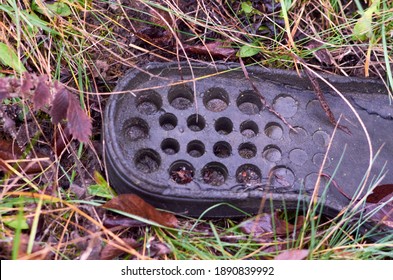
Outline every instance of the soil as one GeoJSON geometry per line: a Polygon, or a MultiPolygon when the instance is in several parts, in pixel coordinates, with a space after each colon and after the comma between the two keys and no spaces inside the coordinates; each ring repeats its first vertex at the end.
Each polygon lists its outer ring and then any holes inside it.
{"type": "Polygon", "coordinates": [[[211,167],[212,168],[205,168],[202,175],[205,183],[214,186],[219,186],[225,183],[225,176],[222,172],[211,167]]]}

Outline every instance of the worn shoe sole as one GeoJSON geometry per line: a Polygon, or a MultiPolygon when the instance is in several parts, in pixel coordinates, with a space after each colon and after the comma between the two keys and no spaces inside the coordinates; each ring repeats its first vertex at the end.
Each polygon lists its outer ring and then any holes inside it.
{"type": "Polygon", "coordinates": [[[210,65],[194,64],[191,71],[187,64],[181,64],[181,71],[177,63],[149,64],[141,71],[136,69],[128,72],[118,84],[115,91],[124,93],[111,96],[105,111],[104,142],[110,183],[118,193],[135,193],[157,207],[192,216],[204,215],[208,217],[237,216],[260,211],[271,207],[291,209],[304,208],[312,201],[314,191],[319,202],[323,203],[323,213],[333,216],[349,205],[351,199],[364,195],[371,183],[385,175],[379,184],[393,183],[393,172],[388,168],[392,166],[393,144],[393,134],[392,109],[384,86],[378,81],[331,76],[322,76],[333,86],[343,94],[363,122],[370,136],[374,153],[378,151],[378,156],[374,161],[366,185],[364,179],[370,163],[368,142],[361,124],[346,102],[333,91],[331,87],[320,81],[323,92],[336,118],[340,118],[340,124],[349,128],[351,135],[335,129],[326,116],[306,76],[302,77],[293,72],[247,67],[248,72],[253,83],[273,109],[284,117],[294,130],[265,108],[259,95],[253,88],[238,64],[210,65]],[[318,177],[321,168],[323,176],[318,177]]]}

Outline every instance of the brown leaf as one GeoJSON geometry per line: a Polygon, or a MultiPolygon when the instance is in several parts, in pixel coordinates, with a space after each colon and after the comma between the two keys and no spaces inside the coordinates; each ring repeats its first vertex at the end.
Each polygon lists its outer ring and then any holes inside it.
{"type": "Polygon", "coordinates": [[[168,246],[167,244],[166,244],[159,241],[153,240],[149,242],[150,246],[150,257],[157,257],[171,253],[172,251],[168,246]]]}
{"type": "Polygon", "coordinates": [[[27,96],[30,94],[30,90],[34,88],[33,78],[34,79],[36,79],[36,77],[27,72],[25,72],[23,77],[22,84],[20,88],[21,95],[26,96],[27,96]]]}
{"type": "Polygon", "coordinates": [[[9,86],[9,79],[7,78],[0,78],[0,101],[1,101],[5,98],[9,97],[10,93],[8,88],[9,86]]]}
{"type": "MultiPolygon", "coordinates": [[[[256,237],[267,236],[272,236],[274,233],[280,236],[285,236],[291,233],[295,230],[295,226],[279,218],[277,211],[274,215],[274,223],[275,227],[273,230],[273,224],[272,215],[265,213],[257,216],[245,221],[240,224],[240,228],[242,232],[248,234],[252,234],[256,237]]],[[[304,216],[298,216],[297,220],[296,229],[297,230],[301,228],[303,224],[304,220],[304,216]]]]}
{"type": "Polygon", "coordinates": [[[82,142],[87,142],[92,132],[92,127],[91,122],[89,118],[82,109],[77,99],[72,95],[63,87],[62,87],[58,82],[55,86],[57,91],[54,98],[51,111],[52,121],[54,124],[58,124],[62,120],[67,118],[68,121],[67,126],[71,134],[77,139],[82,142]]]}
{"type": "Polygon", "coordinates": [[[393,202],[389,202],[391,203],[383,203],[382,207],[380,203],[368,203],[366,204],[365,213],[372,213],[371,220],[378,224],[382,224],[387,226],[393,228],[393,202]],[[375,210],[378,209],[377,211],[375,210]]]}
{"type": "Polygon", "coordinates": [[[146,223],[126,217],[119,216],[116,216],[112,217],[108,217],[103,220],[103,225],[107,228],[111,228],[120,226],[125,227],[130,227],[132,228],[146,226],[146,223]]]}
{"type": "Polygon", "coordinates": [[[134,194],[122,194],[112,199],[103,205],[104,208],[110,208],[115,209],[135,215],[158,223],[165,226],[170,227],[178,227],[178,220],[173,214],[157,210],[151,205],[147,203],[140,197],[134,194]]]}
{"type": "Polygon", "coordinates": [[[281,252],[280,254],[275,257],[275,260],[303,260],[308,257],[309,251],[310,250],[302,249],[292,249],[294,250],[289,250],[281,252]]]}
{"type": "Polygon", "coordinates": [[[68,127],[65,127],[63,131],[58,130],[58,131],[55,143],[55,152],[57,156],[61,156],[60,155],[63,151],[67,145],[72,139],[72,136],[68,127]]]}
{"type": "MultiPolygon", "coordinates": [[[[0,140],[0,169],[6,172],[10,171],[5,161],[12,161],[24,158],[23,157],[23,152],[14,142],[5,140],[0,140]]],[[[49,166],[47,162],[41,162],[41,166],[38,162],[33,162],[33,160],[29,161],[25,161],[17,163],[9,163],[12,167],[19,171],[23,170],[27,174],[43,172],[41,171],[49,166]]],[[[42,156],[41,154],[37,156],[42,156]]]]}
{"type": "Polygon", "coordinates": [[[393,184],[383,184],[385,185],[380,185],[374,188],[371,194],[368,195],[366,201],[368,203],[377,203],[382,201],[386,201],[389,199],[388,196],[391,197],[393,194],[393,184]]]}
{"type": "MultiPolygon", "coordinates": [[[[31,254],[27,254],[27,249],[29,242],[29,237],[27,234],[23,234],[20,236],[19,243],[18,254],[17,259],[24,260],[42,260],[49,259],[49,256],[51,251],[49,247],[43,246],[40,244],[36,242],[33,243],[33,246],[31,254]]],[[[0,249],[5,250],[3,251],[7,254],[11,254],[12,248],[12,244],[10,243],[5,242],[4,244],[0,245],[0,249]],[[6,247],[1,248],[1,246],[5,246],[6,247]]]]}
{"type": "Polygon", "coordinates": [[[102,250],[102,238],[98,236],[94,236],[93,238],[89,240],[88,244],[84,252],[82,252],[80,256],[80,260],[96,260],[100,259],[100,253],[102,250]]]}
{"type": "Polygon", "coordinates": [[[326,47],[325,48],[323,43],[317,41],[313,41],[306,45],[305,47],[310,50],[312,50],[312,53],[314,56],[320,63],[328,65],[332,65],[334,64],[334,60],[331,54],[327,48],[326,47]]]}
{"type": "Polygon", "coordinates": [[[264,214],[266,213],[262,214],[247,220],[241,223],[240,226],[241,231],[246,234],[252,234],[257,237],[257,236],[266,235],[270,235],[273,233],[272,222],[272,218],[270,214],[264,214]]]}
{"type": "MultiPolygon", "coordinates": [[[[49,83],[48,85],[48,77],[45,75],[43,75],[38,77],[38,83],[36,88],[34,92],[33,99],[34,109],[36,110],[40,109],[49,103],[51,96],[49,83]]],[[[24,85],[27,86],[29,85],[24,85]]]]}
{"type": "Polygon", "coordinates": [[[82,142],[88,142],[90,136],[92,132],[92,126],[91,122],[89,118],[85,113],[80,106],[79,102],[77,101],[75,97],[69,94],[68,102],[69,101],[67,113],[68,124],[67,125],[69,129],[71,134],[77,139],[82,142]]]}
{"type": "Polygon", "coordinates": [[[58,87],[53,101],[52,106],[50,113],[51,117],[52,117],[52,121],[54,124],[58,124],[59,122],[67,117],[67,111],[69,103],[68,96],[68,92],[65,88],[59,87],[58,87]]]}
{"type": "Polygon", "coordinates": [[[188,52],[201,55],[210,55],[214,57],[227,58],[234,56],[236,52],[233,48],[229,47],[228,47],[226,43],[220,41],[216,41],[216,42],[204,44],[205,45],[184,45],[184,49],[188,52]]]}
{"type": "MultiPolygon", "coordinates": [[[[101,252],[100,255],[100,260],[111,260],[123,254],[124,252],[122,249],[117,246],[113,245],[112,243],[108,243],[101,252]]],[[[123,241],[128,245],[133,248],[137,248],[139,246],[137,241],[135,239],[131,238],[123,238],[122,241],[123,241]]],[[[113,242],[119,245],[117,241],[111,241],[113,242]]]]}
{"type": "Polygon", "coordinates": [[[373,215],[369,218],[377,224],[382,224],[391,228],[393,228],[393,184],[387,184],[383,185],[380,185],[374,188],[372,193],[367,196],[366,201],[365,213],[373,215]]]}

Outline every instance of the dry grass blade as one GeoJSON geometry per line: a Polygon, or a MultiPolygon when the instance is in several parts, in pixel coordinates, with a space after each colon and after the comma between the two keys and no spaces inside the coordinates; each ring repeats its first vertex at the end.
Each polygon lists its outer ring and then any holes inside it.
{"type": "Polygon", "coordinates": [[[70,203],[59,198],[48,195],[25,192],[12,192],[8,194],[11,196],[26,197],[33,198],[44,201],[52,203],[60,203],[65,205],[72,211],[73,211],[93,224],[102,230],[101,234],[105,234],[116,240],[117,243],[112,245],[115,247],[123,251],[140,259],[149,259],[142,255],[134,249],[132,248],[111,231],[102,226],[102,224],[98,221],[71,203],[70,203]]]}

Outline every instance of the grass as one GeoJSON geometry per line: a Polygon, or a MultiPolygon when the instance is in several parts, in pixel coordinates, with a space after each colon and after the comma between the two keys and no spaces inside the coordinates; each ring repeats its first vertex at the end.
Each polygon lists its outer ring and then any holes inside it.
{"type": "MultiPolygon", "coordinates": [[[[184,51],[187,45],[205,46],[212,42],[222,42],[221,47],[231,47],[248,64],[295,70],[307,68],[317,72],[333,73],[348,76],[369,76],[383,80],[392,96],[393,78],[389,65],[392,61],[393,5],[388,1],[382,1],[372,15],[372,21],[363,28],[364,34],[354,34],[353,30],[369,6],[360,1],[320,0],[300,1],[290,0],[272,1],[270,5],[252,5],[251,1],[225,1],[220,6],[214,1],[198,0],[191,10],[172,1],[126,1],[122,4],[104,1],[63,0],[57,8],[40,1],[25,1],[9,0],[0,2],[0,40],[6,47],[0,52],[10,58],[0,60],[0,75],[20,77],[24,70],[49,76],[64,83],[78,96],[82,106],[93,121],[92,143],[82,144],[75,141],[68,143],[61,154],[54,153],[53,134],[63,134],[62,128],[50,126],[47,111],[33,112],[31,102],[26,98],[6,100],[8,110],[15,110],[20,117],[13,132],[9,129],[4,134],[7,141],[22,141],[21,130],[26,131],[27,145],[31,151],[28,156],[6,161],[9,171],[1,181],[0,206],[0,237],[1,259],[27,258],[72,259],[89,257],[87,248],[100,248],[102,242],[124,253],[115,255],[124,258],[198,259],[271,259],[282,251],[290,249],[309,249],[308,259],[392,259],[393,234],[376,241],[372,240],[373,231],[360,234],[360,223],[372,217],[365,217],[355,224],[348,222],[358,216],[364,205],[358,202],[358,207],[348,209],[334,220],[318,215],[320,204],[297,212],[286,211],[269,213],[271,223],[282,222],[287,228],[286,232],[278,234],[275,227],[264,235],[258,237],[241,229],[244,219],[227,219],[207,220],[182,217],[178,229],[167,228],[142,220],[149,225],[133,228],[123,227],[107,228],[102,224],[103,210],[98,208],[108,199],[83,193],[95,184],[94,171],[105,173],[105,162],[100,156],[95,144],[99,142],[102,111],[106,98],[102,96],[109,93],[126,70],[148,61],[216,61],[215,53],[195,54],[184,51]],[[17,166],[23,162],[28,165],[41,164],[41,172],[31,174],[17,166]],[[42,150],[50,151],[46,156],[39,155],[42,150]],[[132,238],[138,245],[129,243],[132,238]],[[290,229],[294,222],[296,230],[290,229]]],[[[376,179],[369,187],[370,191],[379,184],[376,179]]],[[[238,61],[238,56],[223,58],[238,61]]],[[[100,256],[91,254],[92,258],[100,256]]]]}

